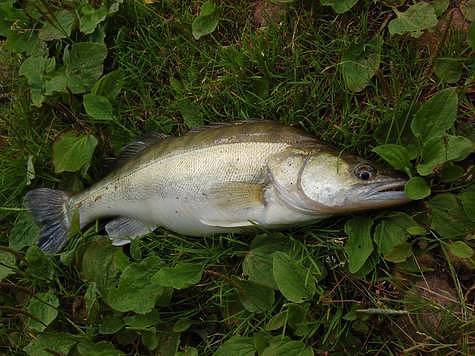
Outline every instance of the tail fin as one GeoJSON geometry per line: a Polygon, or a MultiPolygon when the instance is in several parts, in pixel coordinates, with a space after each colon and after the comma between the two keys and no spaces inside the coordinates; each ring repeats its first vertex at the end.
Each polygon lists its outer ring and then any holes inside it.
{"type": "Polygon", "coordinates": [[[45,252],[55,253],[61,250],[67,242],[67,237],[70,227],[70,223],[68,215],[67,203],[69,199],[68,194],[62,191],[45,188],[39,188],[28,192],[25,196],[24,201],[25,206],[29,209],[35,219],[42,227],[40,238],[37,245],[45,252]]]}

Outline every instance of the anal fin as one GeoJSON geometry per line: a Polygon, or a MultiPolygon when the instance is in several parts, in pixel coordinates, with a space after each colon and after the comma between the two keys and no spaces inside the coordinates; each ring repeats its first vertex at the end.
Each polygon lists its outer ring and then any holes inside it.
{"type": "Polygon", "coordinates": [[[128,217],[120,217],[113,220],[106,224],[105,229],[114,246],[121,246],[130,243],[134,238],[145,235],[151,232],[156,229],[155,225],[148,224],[136,219],[128,217]]]}

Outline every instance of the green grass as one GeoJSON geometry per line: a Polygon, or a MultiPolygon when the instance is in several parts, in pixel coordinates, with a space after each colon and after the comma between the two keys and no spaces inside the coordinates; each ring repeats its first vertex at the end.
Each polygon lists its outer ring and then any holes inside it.
{"type": "MultiPolygon", "coordinates": [[[[435,53],[408,36],[390,36],[385,25],[393,11],[381,2],[361,1],[350,11],[337,17],[332,9],[307,0],[290,5],[280,24],[258,30],[253,20],[254,4],[242,1],[220,1],[220,24],[215,32],[197,41],[192,37],[191,25],[200,8],[195,1],[162,1],[146,7],[141,1],[127,1],[109,22],[106,39],[109,51],[104,70],[121,69],[125,84],[114,105],[115,119],[106,123],[93,122],[84,112],[78,96],[59,96],[47,101],[41,108],[31,107],[27,82],[16,74],[22,58],[0,46],[1,71],[0,94],[6,90],[10,99],[0,101],[0,243],[5,250],[13,234],[32,234],[30,219],[21,211],[23,195],[32,187],[46,186],[75,192],[103,177],[108,161],[124,144],[149,131],[178,135],[187,132],[186,113],[202,124],[253,119],[266,119],[299,126],[332,146],[376,160],[372,147],[385,143],[410,144],[409,127],[412,116],[426,99],[444,87],[459,85],[461,92],[470,86],[464,82],[470,75],[470,54],[463,32],[450,32],[448,41],[435,53]],[[52,162],[52,145],[61,132],[71,129],[92,134],[100,140],[87,174],[73,173],[55,174],[52,162]],[[366,89],[357,94],[347,90],[338,65],[348,48],[368,43],[378,34],[384,37],[380,67],[366,89]],[[451,86],[440,82],[433,72],[434,57],[457,56],[465,61],[462,79],[451,86]],[[29,186],[27,179],[27,161],[32,156],[36,176],[29,186]]],[[[119,351],[132,355],[174,355],[174,346],[192,356],[191,347],[208,356],[233,335],[252,337],[256,340],[296,340],[313,348],[315,353],[360,354],[399,354],[405,351],[412,353],[469,354],[474,346],[473,259],[458,260],[441,248],[448,241],[433,231],[411,239],[413,254],[405,263],[391,263],[375,252],[359,273],[349,273],[344,249],[346,217],[335,217],[324,222],[279,233],[262,232],[270,238],[281,238],[289,254],[317,277],[315,297],[297,306],[277,292],[271,308],[264,312],[250,312],[240,303],[238,293],[243,261],[249,255],[254,235],[226,235],[204,238],[183,237],[161,229],[121,249],[132,263],[158,255],[164,267],[186,262],[203,266],[202,281],[187,288],[161,294],[155,308],[161,318],[148,330],[127,328],[109,333],[103,331],[107,318],[135,315],[112,310],[100,292],[93,303],[87,294],[91,287],[83,264],[101,262],[86,258],[87,248],[105,240],[102,221],[73,237],[61,257],[41,255],[35,259],[26,253],[26,246],[17,253],[16,271],[0,283],[0,354],[24,354],[23,348],[42,334],[32,328],[27,306],[32,295],[51,290],[59,299],[58,315],[45,332],[68,332],[78,342],[110,342],[119,351]],[[266,330],[267,323],[280,312],[290,309],[297,320],[274,330],[266,330]],[[170,332],[177,321],[184,319],[191,321],[191,327],[181,332],[170,332]]],[[[454,133],[473,138],[473,94],[461,94],[454,133]]],[[[416,202],[399,209],[414,217],[423,226],[429,227],[426,203],[416,202]]],[[[471,180],[442,185],[435,175],[430,180],[440,191],[460,192],[471,180]]],[[[114,284],[116,275],[102,276],[114,284]]],[[[463,163],[473,167],[473,157],[463,163]]]]}

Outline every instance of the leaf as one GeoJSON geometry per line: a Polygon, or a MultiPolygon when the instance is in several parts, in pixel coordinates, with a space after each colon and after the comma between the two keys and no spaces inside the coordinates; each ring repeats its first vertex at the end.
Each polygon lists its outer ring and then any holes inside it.
{"type": "Polygon", "coordinates": [[[37,338],[32,341],[23,349],[28,355],[35,356],[52,356],[52,351],[59,355],[68,355],[72,348],[77,342],[73,336],[69,334],[65,333],[42,333],[37,338]]]}
{"type": "Polygon", "coordinates": [[[202,37],[206,35],[211,34],[216,28],[219,22],[216,5],[211,1],[206,1],[201,5],[200,14],[195,19],[192,24],[192,31],[193,37],[197,40],[202,37]]]}
{"type": "Polygon", "coordinates": [[[186,319],[180,319],[174,324],[172,330],[177,333],[180,333],[185,331],[189,329],[193,323],[190,320],[186,319]]]}
{"type": "Polygon", "coordinates": [[[179,352],[176,353],[175,356],[199,356],[198,350],[196,348],[187,346],[185,347],[185,351],[179,352]]]}
{"type": "Polygon", "coordinates": [[[457,200],[454,194],[444,193],[434,196],[427,204],[430,210],[431,220],[431,228],[443,237],[449,238],[449,239],[461,237],[465,237],[471,230],[475,228],[475,224],[466,216],[462,207],[457,200]]]}
{"type": "Polygon", "coordinates": [[[97,239],[88,245],[82,257],[82,274],[82,280],[96,283],[98,290],[104,295],[118,283],[120,272],[124,270],[128,263],[128,259],[121,249],[115,248],[107,239],[97,239]]]}
{"type": "Polygon", "coordinates": [[[180,343],[180,334],[172,332],[166,331],[157,331],[158,341],[158,348],[154,354],[162,356],[169,355],[175,355],[177,350],[180,343]]]}
{"type": "Polygon", "coordinates": [[[449,161],[457,161],[465,159],[474,149],[473,144],[470,140],[462,136],[453,136],[449,135],[446,137],[436,137],[426,142],[423,147],[422,152],[422,156],[423,162],[417,165],[417,171],[420,175],[425,176],[433,173],[435,169],[449,161]]]}
{"type": "Polygon", "coordinates": [[[274,291],[273,289],[256,283],[251,281],[243,280],[237,280],[237,285],[238,289],[239,299],[245,309],[251,312],[264,312],[270,310],[273,306],[275,300],[274,291]]]}
{"type": "Polygon", "coordinates": [[[475,51],[475,21],[473,22],[472,22],[469,28],[467,36],[467,40],[473,51],[474,49],[475,51]]]}
{"type": "Polygon", "coordinates": [[[89,343],[83,342],[79,343],[77,348],[79,355],[84,356],[115,356],[124,355],[123,353],[116,349],[114,347],[110,342],[102,341],[98,343],[89,343]]]}
{"type": "Polygon", "coordinates": [[[125,325],[125,324],[120,315],[111,314],[107,314],[104,318],[99,326],[99,330],[98,330],[100,334],[110,335],[115,334],[122,329],[125,325]]]}
{"type": "Polygon", "coordinates": [[[440,173],[440,180],[445,183],[448,183],[453,182],[459,179],[465,174],[465,170],[461,167],[452,163],[453,162],[449,162],[449,163],[444,165],[441,172],[440,173]]]}
{"type": "MultiPolygon", "coordinates": [[[[159,345],[159,340],[156,331],[155,327],[151,328],[149,329],[151,330],[144,331],[140,334],[142,334],[142,342],[145,347],[149,350],[151,351],[156,349],[159,345]]],[[[175,356],[177,356],[177,353],[175,353],[175,356]]]]}
{"type": "Polygon", "coordinates": [[[391,35],[409,33],[413,37],[417,38],[422,34],[422,30],[428,29],[434,27],[437,23],[437,17],[434,8],[429,4],[425,2],[419,2],[409,7],[405,12],[400,12],[395,9],[394,10],[397,16],[397,18],[390,21],[388,28],[391,35]]]}
{"type": "Polygon", "coordinates": [[[89,283],[86,291],[84,297],[84,299],[86,307],[86,311],[88,315],[90,315],[97,301],[97,297],[99,293],[99,291],[95,282],[90,282],[92,283],[89,283]]]}
{"type": "Polygon", "coordinates": [[[373,245],[371,235],[370,233],[373,222],[370,217],[360,216],[351,219],[345,223],[345,231],[348,236],[348,239],[345,244],[344,249],[348,257],[349,266],[349,270],[351,273],[355,273],[361,268],[362,268],[366,261],[373,251],[373,245]]]}
{"type": "Polygon", "coordinates": [[[94,85],[91,90],[91,93],[94,94],[104,96],[109,99],[112,103],[120,92],[124,84],[124,80],[122,72],[119,70],[115,70],[101,77],[94,85]]]}
{"type": "Polygon", "coordinates": [[[366,45],[353,48],[348,51],[343,55],[342,60],[339,64],[339,68],[342,74],[346,87],[353,92],[360,92],[366,87],[379,68],[382,43],[382,39],[378,37],[366,45]]]}
{"type": "Polygon", "coordinates": [[[90,163],[93,154],[98,140],[92,135],[79,135],[79,136],[72,132],[68,132],[63,135],[53,145],[53,162],[56,173],[67,172],[74,172],[78,171],[86,165],[90,163]]]}
{"type": "Polygon", "coordinates": [[[376,153],[393,167],[394,169],[404,171],[411,168],[411,159],[410,154],[407,148],[403,146],[395,144],[386,144],[380,145],[371,150],[376,153]]]}
{"type": "Polygon", "coordinates": [[[452,127],[456,118],[458,102],[457,94],[454,88],[449,88],[440,91],[422,105],[415,115],[411,123],[411,129],[414,135],[426,142],[435,137],[441,136],[445,134],[446,130],[452,127]]]}
{"type": "Polygon", "coordinates": [[[204,119],[200,109],[198,105],[194,103],[188,102],[180,102],[178,107],[183,118],[185,124],[190,128],[201,127],[204,123],[204,119]]]}
{"type": "Polygon", "coordinates": [[[430,195],[431,191],[430,187],[424,179],[420,177],[412,177],[405,185],[405,190],[406,196],[413,200],[419,200],[425,198],[430,195]]]}
{"type": "Polygon", "coordinates": [[[83,98],[83,103],[86,113],[90,116],[95,120],[100,121],[108,121],[113,120],[112,105],[106,97],[98,95],[92,94],[86,94],[83,98]]]}
{"type": "Polygon", "coordinates": [[[394,247],[391,251],[387,253],[384,257],[387,260],[394,263],[401,263],[405,261],[406,261],[406,259],[412,255],[412,247],[410,243],[406,242],[403,243],[394,247]]]}
{"type": "Polygon", "coordinates": [[[440,58],[435,60],[434,71],[439,80],[446,83],[452,84],[457,83],[460,79],[462,75],[463,68],[461,63],[457,59],[453,58],[440,58]]]}
{"type": "Polygon", "coordinates": [[[448,243],[448,247],[450,253],[460,258],[471,258],[474,254],[474,252],[472,248],[464,242],[462,241],[456,241],[448,243]]]}
{"type": "Polygon", "coordinates": [[[75,15],[73,12],[66,10],[61,10],[54,13],[48,21],[44,23],[43,27],[39,31],[39,38],[44,41],[48,41],[60,39],[69,37],[76,19],[75,15]]]}
{"type": "Polygon", "coordinates": [[[25,247],[34,245],[38,239],[39,235],[40,229],[35,223],[33,218],[31,214],[27,212],[20,212],[17,216],[15,223],[10,231],[9,236],[9,247],[15,250],[19,251],[25,247]]]}
{"type": "Polygon", "coordinates": [[[202,268],[200,265],[187,263],[179,263],[174,267],[166,267],[162,268],[153,276],[152,280],[162,286],[167,287],[172,287],[176,289],[182,289],[198,283],[202,277],[202,268]]]}
{"type": "Polygon", "coordinates": [[[286,322],[288,315],[288,311],[284,311],[274,315],[268,322],[265,327],[265,330],[270,331],[278,330],[279,329],[283,327],[286,323],[286,322]]]}
{"type": "Polygon", "coordinates": [[[154,326],[159,323],[160,319],[159,314],[157,310],[153,309],[152,311],[146,314],[142,314],[128,316],[124,317],[124,321],[129,330],[131,328],[135,330],[146,330],[154,326]]]}
{"type": "Polygon", "coordinates": [[[94,8],[91,4],[87,3],[81,7],[80,12],[79,19],[80,27],[80,31],[85,34],[89,34],[93,33],[99,23],[103,22],[106,18],[108,13],[108,9],[105,2],[98,8],[94,8]]]}
{"type": "Polygon", "coordinates": [[[64,67],[60,67],[49,75],[45,78],[44,83],[44,95],[51,95],[55,93],[59,93],[66,92],[67,84],[67,78],[65,75],[64,67]]]}
{"type": "Polygon", "coordinates": [[[465,18],[469,21],[474,22],[475,20],[475,0],[467,0],[460,3],[460,9],[465,18]]]}
{"type": "Polygon", "coordinates": [[[434,8],[437,17],[438,17],[442,15],[448,7],[449,5],[449,0],[433,0],[431,3],[434,8]]]}
{"type": "Polygon", "coordinates": [[[54,58],[38,57],[32,57],[27,58],[21,65],[19,70],[19,74],[25,76],[27,80],[30,87],[31,98],[34,106],[40,107],[45,99],[44,92],[44,79],[47,74],[51,72],[55,69],[56,63],[54,58]]]}
{"type": "Polygon", "coordinates": [[[299,341],[283,341],[285,342],[280,342],[272,344],[263,351],[262,356],[313,356],[314,353],[311,347],[307,347],[303,342],[299,341]]]}
{"type": "Polygon", "coordinates": [[[9,252],[0,250],[0,281],[7,277],[8,276],[15,273],[16,267],[16,262],[15,255],[9,252]]]}
{"type": "Polygon", "coordinates": [[[54,276],[54,266],[51,260],[51,257],[47,255],[42,251],[35,245],[31,245],[28,249],[25,255],[25,259],[28,266],[26,272],[29,277],[44,280],[51,280],[54,276]]]}
{"type": "Polygon", "coordinates": [[[157,283],[152,277],[156,274],[160,267],[160,259],[156,256],[150,256],[139,262],[135,262],[128,265],[123,271],[117,288],[110,289],[106,296],[106,302],[114,309],[121,312],[133,311],[137,313],[143,314],[151,312],[154,307],[158,297],[163,291],[162,286],[157,283]]]}
{"type": "Polygon", "coordinates": [[[475,189],[471,189],[473,190],[463,192],[458,195],[459,198],[463,207],[463,209],[467,217],[473,222],[475,222],[475,189]]]}
{"type": "Polygon", "coordinates": [[[270,237],[266,235],[259,235],[252,241],[250,250],[245,256],[242,267],[244,275],[249,277],[248,279],[261,285],[278,290],[278,288],[273,275],[273,260],[272,253],[279,251],[287,252],[290,248],[290,244],[288,238],[279,238],[278,235],[270,237]]]}
{"type": "Polygon", "coordinates": [[[58,314],[59,301],[57,297],[53,292],[49,291],[44,293],[37,293],[31,298],[29,303],[27,307],[28,312],[34,316],[38,319],[42,321],[42,323],[34,319],[30,318],[27,323],[30,328],[36,331],[41,332],[45,330],[47,325],[54,321],[58,314]]]}
{"type": "Polygon", "coordinates": [[[255,356],[256,351],[253,338],[249,337],[239,336],[233,336],[228,340],[221,345],[215,353],[214,356],[255,356]]]}
{"type": "Polygon", "coordinates": [[[87,42],[79,42],[73,44],[69,47],[65,48],[63,56],[63,62],[65,65],[65,74],[67,78],[68,87],[74,95],[86,92],[90,89],[101,75],[103,70],[103,62],[107,55],[107,49],[105,45],[101,43],[87,42]]]}
{"type": "Polygon", "coordinates": [[[300,303],[308,299],[311,299],[316,293],[315,279],[310,269],[306,268],[299,262],[294,260],[287,254],[283,252],[275,252],[273,255],[273,275],[276,283],[280,291],[286,299],[296,303],[300,303]]]}
{"type": "Polygon", "coordinates": [[[336,13],[340,14],[345,12],[351,9],[358,1],[359,0],[320,0],[321,4],[327,6],[331,6],[336,13]]]}

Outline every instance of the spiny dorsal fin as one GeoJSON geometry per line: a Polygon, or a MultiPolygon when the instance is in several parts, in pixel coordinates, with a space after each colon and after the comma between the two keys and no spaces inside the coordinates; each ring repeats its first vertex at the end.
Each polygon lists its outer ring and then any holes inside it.
{"type": "Polygon", "coordinates": [[[124,162],[134,157],[141,152],[150,146],[154,144],[167,138],[168,135],[161,133],[150,133],[136,140],[131,142],[122,148],[117,158],[117,162],[124,162]]]}

